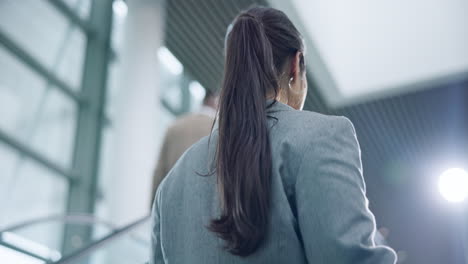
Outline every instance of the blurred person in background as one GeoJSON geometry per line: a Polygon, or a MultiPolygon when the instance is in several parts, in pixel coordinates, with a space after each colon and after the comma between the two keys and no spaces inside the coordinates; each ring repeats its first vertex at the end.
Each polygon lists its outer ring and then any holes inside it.
{"type": "Polygon", "coordinates": [[[153,207],[152,250],[151,263],[201,263],[205,264],[224,263],[326,263],[395,264],[396,255],[392,248],[375,244],[376,222],[368,206],[362,171],[360,151],[353,124],[345,117],[328,116],[302,110],[307,92],[303,39],[297,29],[283,12],[271,8],[255,7],[238,14],[227,37],[224,77],[220,98],[218,126],[211,134],[194,144],[179,160],[158,188],[153,207]]]}
{"type": "Polygon", "coordinates": [[[205,136],[210,134],[215,118],[218,105],[218,93],[207,90],[201,108],[197,112],[185,115],[177,119],[167,130],[163,141],[153,178],[151,197],[151,201],[153,201],[156,190],[162,180],[171,169],[183,153],[192,145],[205,136]]]}

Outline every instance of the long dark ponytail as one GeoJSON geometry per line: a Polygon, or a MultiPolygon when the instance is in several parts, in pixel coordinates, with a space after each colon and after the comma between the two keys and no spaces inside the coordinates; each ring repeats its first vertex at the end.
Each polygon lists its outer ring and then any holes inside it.
{"type": "Polygon", "coordinates": [[[222,212],[220,217],[211,221],[209,228],[226,242],[226,249],[233,254],[241,256],[250,255],[259,247],[266,236],[270,209],[272,158],[267,125],[266,100],[268,96],[276,97],[282,72],[286,62],[303,49],[302,40],[299,33],[283,12],[271,8],[255,7],[243,12],[237,16],[227,37],[224,77],[220,98],[219,115],[219,137],[216,158],[216,169],[222,212]]]}

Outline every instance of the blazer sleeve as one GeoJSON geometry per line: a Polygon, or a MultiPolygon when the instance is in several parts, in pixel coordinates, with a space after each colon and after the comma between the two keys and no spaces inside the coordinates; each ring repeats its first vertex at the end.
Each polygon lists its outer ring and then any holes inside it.
{"type": "Polygon", "coordinates": [[[150,264],[163,264],[165,263],[163,255],[162,247],[161,243],[160,220],[160,208],[161,192],[161,188],[158,188],[156,193],[154,202],[152,208],[151,218],[152,218],[151,241],[151,249],[150,264]]]}
{"type": "Polygon", "coordinates": [[[296,199],[298,223],[302,237],[307,258],[309,263],[330,263],[391,264],[396,263],[396,253],[390,248],[385,246],[377,245],[374,240],[376,229],[375,219],[368,207],[368,201],[365,194],[365,184],[363,179],[360,153],[360,149],[352,123],[346,118],[341,117],[331,119],[330,128],[327,135],[310,146],[304,154],[298,170],[296,185],[296,199]]]}

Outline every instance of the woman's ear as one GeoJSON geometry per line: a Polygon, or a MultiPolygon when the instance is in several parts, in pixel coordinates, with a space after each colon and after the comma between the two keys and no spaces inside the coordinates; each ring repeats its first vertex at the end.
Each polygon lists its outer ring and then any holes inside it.
{"type": "Polygon", "coordinates": [[[294,79],[294,81],[300,80],[302,78],[301,73],[301,68],[300,64],[301,62],[302,52],[298,51],[295,55],[292,61],[291,66],[291,77],[295,78],[294,79]]]}

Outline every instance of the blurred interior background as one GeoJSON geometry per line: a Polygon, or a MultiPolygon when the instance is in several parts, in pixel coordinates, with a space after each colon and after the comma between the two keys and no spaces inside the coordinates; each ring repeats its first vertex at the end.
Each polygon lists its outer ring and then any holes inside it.
{"type": "MultiPolygon", "coordinates": [[[[175,118],[200,108],[206,90],[214,91],[220,87],[223,70],[223,50],[226,28],[238,12],[254,4],[270,6],[283,10],[303,33],[307,48],[306,59],[309,87],[305,109],[322,113],[347,116],[354,122],[361,145],[363,164],[370,206],[376,216],[380,236],[399,253],[399,263],[467,263],[468,215],[466,202],[450,203],[439,192],[440,174],[452,168],[468,169],[468,2],[464,0],[370,1],[304,0],[0,0],[0,263],[145,263],[149,257],[149,212],[152,175],[166,129],[175,118]]],[[[447,193],[461,192],[462,199],[468,194],[467,181],[460,180],[447,193]]]]}

